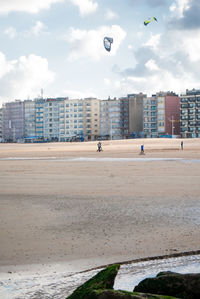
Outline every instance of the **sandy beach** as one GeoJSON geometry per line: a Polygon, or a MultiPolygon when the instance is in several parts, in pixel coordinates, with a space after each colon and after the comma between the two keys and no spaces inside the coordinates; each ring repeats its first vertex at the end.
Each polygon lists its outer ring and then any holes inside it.
{"type": "Polygon", "coordinates": [[[79,143],[16,144],[0,144],[0,271],[5,267],[9,266],[11,270],[16,266],[37,264],[60,263],[64,262],[76,267],[77,271],[114,262],[132,260],[138,258],[176,253],[200,249],[200,139],[184,140],[184,151],[180,147],[181,139],[134,139],[136,140],[102,141],[103,152],[97,153],[97,142],[79,143]],[[144,143],[145,155],[140,155],[140,145],[144,143]]]}

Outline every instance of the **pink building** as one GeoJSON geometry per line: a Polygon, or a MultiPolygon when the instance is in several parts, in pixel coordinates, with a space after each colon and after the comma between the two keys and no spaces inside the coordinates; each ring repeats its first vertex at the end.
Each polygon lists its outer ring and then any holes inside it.
{"type": "Polygon", "coordinates": [[[156,94],[157,102],[157,128],[158,136],[163,135],[180,135],[180,99],[177,95],[172,92],[166,92],[168,93],[161,92],[156,94]]]}
{"type": "Polygon", "coordinates": [[[174,96],[168,95],[165,98],[165,128],[166,134],[173,135],[180,135],[180,99],[178,96],[174,96]]]}

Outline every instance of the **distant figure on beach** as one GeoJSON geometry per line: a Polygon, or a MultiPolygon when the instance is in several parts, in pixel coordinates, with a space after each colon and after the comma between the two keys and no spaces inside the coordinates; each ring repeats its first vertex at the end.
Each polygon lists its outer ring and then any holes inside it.
{"type": "Polygon", "coordinates": [[[181,150],[183,150],[183,141],[181,141],[181,150]]]}
{"type": "Polygon", "coordinates": [[[140,154],[142,155],[146,154],[144,152],[144,145],[141,145],[141,150],[140,154]]]}
{"type": "Polygon", "coordinates": [[[102,151],[102,146],[100,140],[97,145],[97,150],[98,152],[102,151]]]}

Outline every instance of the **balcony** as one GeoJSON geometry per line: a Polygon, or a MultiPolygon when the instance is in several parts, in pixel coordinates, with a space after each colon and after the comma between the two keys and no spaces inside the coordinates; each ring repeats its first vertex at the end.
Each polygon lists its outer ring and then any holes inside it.
{"type": "Polygon", "coordinates": [[[181,98],[181,103],[187,103],[188,101],[188,99],[186,98],[181,98]]]}
{"type": "Polygon", "coordinates": [[[185,104],[181,104],[181,108],[188,108],[188,104],[186,102],[185,104]]]}
{"type": "Polygon", "coordinates": [[[188,132],[188,128],[187,127],[185,128],[181,128],[181,131],[180,129],[181,133],[188,132]]]}
{"type": "Polygon", "coordinates": [[[189,127],[188,130],[188,132],[195,132],[195,127],[189,127]]]}
{"type": "Polygon", "coordinates": [[[188,110],[181,110],[181,115],[185,115],[188,114],[188,110]]]}
{"type": "Polygon", "coordinates": [[[188,114],[191,114],[189,115],[194,114],[195,114],[195,109],[188,109],[188,114]]]}
{"type": "Polygon", "coordinates": [[[191,120],[195,120],[195,116],[189,116],[189,118],[187,119],[191,120]]]}

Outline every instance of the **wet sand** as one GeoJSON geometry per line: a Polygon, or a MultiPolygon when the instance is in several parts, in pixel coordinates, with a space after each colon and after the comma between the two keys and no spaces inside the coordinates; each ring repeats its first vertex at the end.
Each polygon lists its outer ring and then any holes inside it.
{"type": "Polygon", "coordinates": [[[111,141],[102,141],[103,152],[96,153],[96,142],[84,143],[13,144],[0,144],[0,270],[8,267],[12,270],[14,266],[37,264],[45,264],[65,262],[77,271],[115,262],[131,260],[138,258],[182,252],[200,249],[200,139],[184,140],[184,151],[180,149],[180,139],[156,140],[151,139],[145,140],[135,140],[111,141]],[[145,155],[139,155],[140,147],[144,143],[145,155]],[[150,161],[151,158],[169,158],[169,160],[150,161]],[[102,158],[116,158],[110,160],[98,162],[102,158]],[[126,161],[119,161],[117,158],[127,158],[126,161]],[[135,162],[128,158],[136,158],[135,162]],[[86,159],[74,160],[81,157],[86,159]],[[90,162],[87,158],[94,158],[90,162]],[[141,161],[136,160],[141,157],[141,161]]]}

